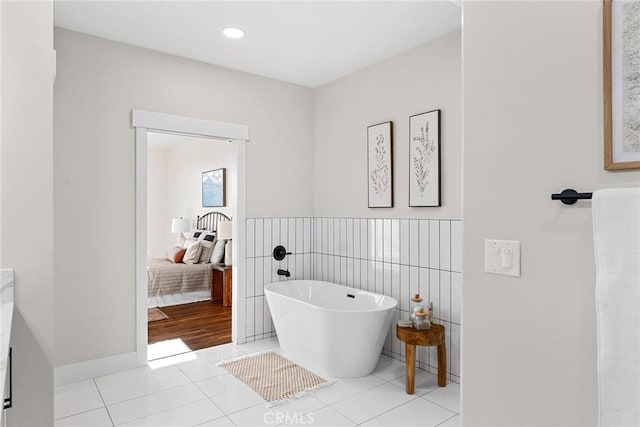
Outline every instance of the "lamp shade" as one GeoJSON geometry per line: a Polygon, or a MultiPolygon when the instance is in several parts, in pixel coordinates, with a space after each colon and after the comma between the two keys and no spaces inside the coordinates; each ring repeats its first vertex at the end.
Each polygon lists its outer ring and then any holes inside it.
{"type": "Polygon", "coordinates": [[[232,221],[221,221],[218,223],[217,234],[217,238],[221,240],[231,240],[232,238],[232,221]]]}
{"type": "Polygon", "coordinates": [[[174,233],[179,233],[186,232],[190,230],[190,220],[185,218],[174,218],[172,219],[171,228],[171,232],[174,233]]]}

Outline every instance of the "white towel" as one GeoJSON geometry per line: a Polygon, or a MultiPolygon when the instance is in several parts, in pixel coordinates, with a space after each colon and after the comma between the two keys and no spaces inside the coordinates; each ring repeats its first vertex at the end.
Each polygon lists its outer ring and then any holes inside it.
{"type": "Polygon", "coordinates": [[[640,426],[640,188],[598,190],[594,193],[592,204],[596,261],[596,299],[598,368],[599,426],[640,426]]]}

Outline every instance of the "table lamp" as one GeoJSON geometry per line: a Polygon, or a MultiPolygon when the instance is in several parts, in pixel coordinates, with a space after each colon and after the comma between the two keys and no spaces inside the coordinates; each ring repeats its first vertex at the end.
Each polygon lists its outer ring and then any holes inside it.
{"type": "Polygon", "coordinates": [[[217,235],[217,239],[222,240],[226,240],[225,251],[225,257],[224,262],[226,266],[232,266],[232,221],[230,220],[228,221],[220,221],[218,224],[217,235]]]}
{"type": "Polygon", "coordinates": [[[177,234],[187,232],[190,230],[190,220],[185,218],[179,217],[181,218],[173,218],[171,224],[171,232],[177,234]]]}

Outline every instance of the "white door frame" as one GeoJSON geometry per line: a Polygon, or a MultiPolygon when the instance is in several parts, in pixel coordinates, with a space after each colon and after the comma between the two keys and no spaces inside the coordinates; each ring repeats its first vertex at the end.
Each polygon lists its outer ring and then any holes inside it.
{"type": "Polygon", "coordinates": [[[236,343],[244,343],[246,339],[245,334],[245,317],[238,314],[245,313],[245,249],[246,217],[246,144],[249,140],[249,126],[136,110],[132,110],[132,125],[135,129],[136,170],[135,177],[136,185],[135,224],[136,294],[136,343],[137,365],[147,365],[147,347],[148,341],[147,318],[147,275],[146,271],[147,249],[147,149],[148,131],[152,131],[204,137],[212,137],[231,141],[234,147],[235,173],[234,186],[231,190],[236,192],[236,204],[232,208],[233,225],[232,233],[238,244],[232,245],[233,272],[232,295],[232,340],[236,343]]]}

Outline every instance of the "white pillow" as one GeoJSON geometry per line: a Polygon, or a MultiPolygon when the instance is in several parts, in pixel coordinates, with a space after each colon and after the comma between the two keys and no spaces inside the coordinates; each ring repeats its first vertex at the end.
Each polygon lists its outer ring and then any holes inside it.
{"type": "Polygon", "coordinates": [[[224,258],[225,250],[225,240],[216,240],[210,260],[212,264],[218,264],[222,262],[224,258]]]}
{"type": "Polygon", "coordinates": [[[188,247],[185,254],[183,258],[183,263],[188,264],[193,264],[198,263],[202,250],[201,242],[197,241],[195,243],[188,247]]]}
{"type": "Polygon", "coordinates": [[[198,242],[198,239],[190,238],[185,240],[182,246],[184,248],[188,248],[198,242]]]}
{"type": "Polygon", "coordinates": [[[200,257],[198,262],[201,263],[209,263],[212,253],[213,252],[215,243],[213,241],[205,240],[199,240],[199,243],[202,247],[202,249],[200,257]]]}

